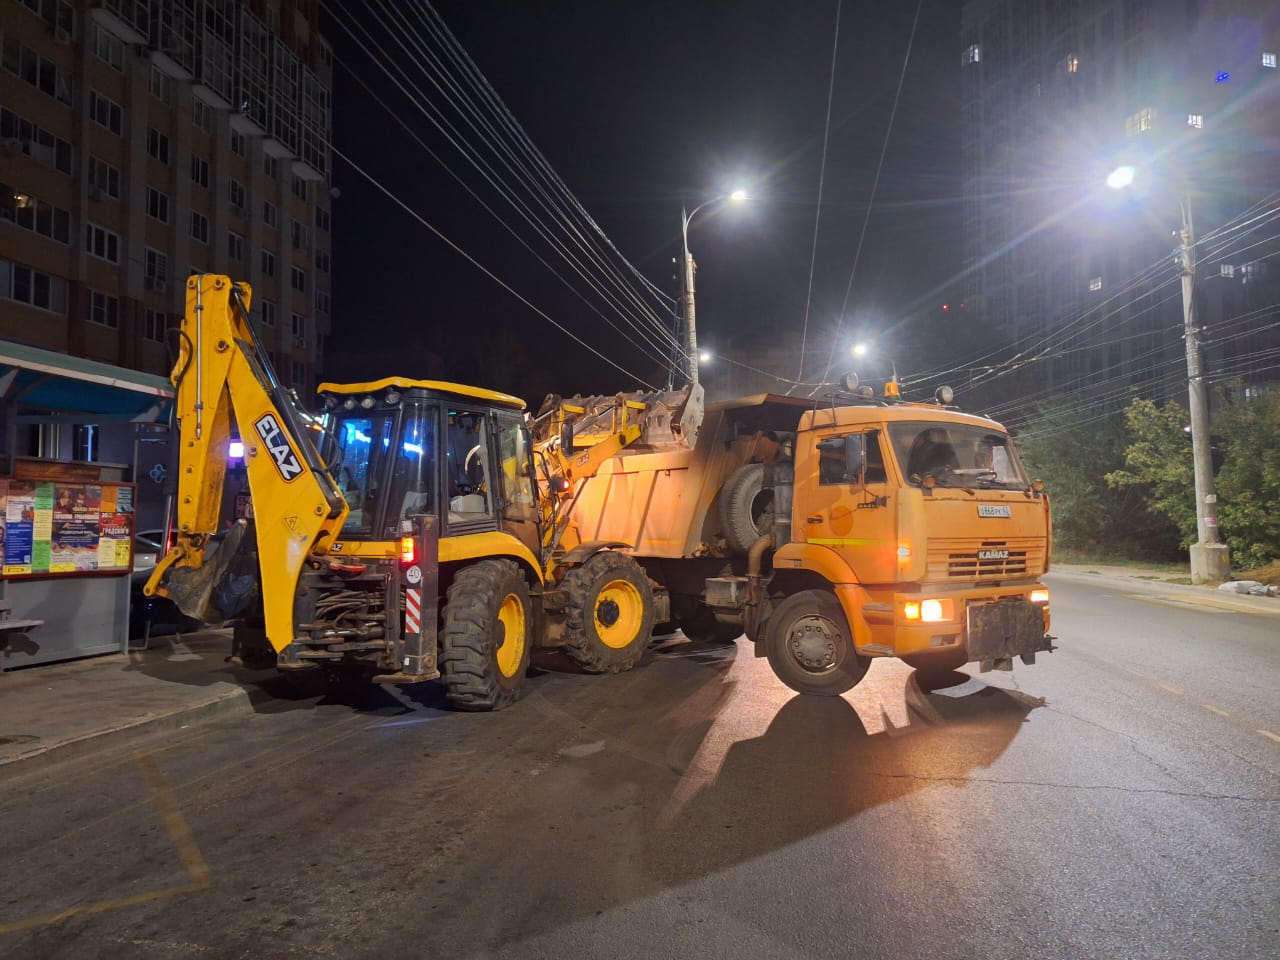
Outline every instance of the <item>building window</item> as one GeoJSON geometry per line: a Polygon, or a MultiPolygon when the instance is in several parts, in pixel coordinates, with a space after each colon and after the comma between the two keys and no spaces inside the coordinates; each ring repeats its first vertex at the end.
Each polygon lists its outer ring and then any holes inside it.
{"type": "Polygon", "coordinates": [[[191,163],[191,179],[198,185],[207,189],[209,184],[209,164],[207,160],[193,155],[191,163]]]}
{"type": "Polygon", "coordinates": [[[1080,62],[1079,57],[1074,54],[1068,54],[1061,63],[1062,68],[1064,73],[1069,74],[1075,74],[1079,72],[1080,62]]]}
{"type": "Polygon", "coordinates": [[[89,96],[89,109],[91,119],[99,125],[109,130],[112,134],[121,135],[123,127],[123,112],[121,106],[110,99],[91,90],[89,96]]]}
{"type": "Polygon", "coordinates": [[[95,290],[90,292],[88,320],[91,323],[114,329],[119,327],[119,303],[116,297],[95,290]]]}
{"type": "Polygon", "coordinates": [[[246,191],[244,185],[236,179],[229,180],[229,199],[234,213],[244,217],[247,204],[246,197],[246,191]]]}
{"type": "Polygon", "coordinates": [[[273,253],[262,249],[260,259],[262,272],[265,276],[274,278],[276,274],[275,261],[275,257],[273,253]]]}
{"type": "Polygon", "coordinates": [[[112,165],[99,158],[90,156],[88,170],[88,179],[90,190],[89,200],[95,200],[107,197],[118,199],[120,195],[120,177],[119,170],[112,165]],[[94,197],[95,189],[99,195],[94,197]]]}
{"type": "Polygon", "coordinates": [[[124,43],[101,27],[94,25],[92,41],[94,54],[100,59],[118,71],[124,72],[124,43]]]}
{"type": "Polygon", "coordinates": [[[296,291],[305,293],[306,287],[306,272],[295,266],[291,268],[291,287],[296,291]]]}
{"type": "Polygon", "coordinates": [[[67,283],[65,279],[8,260],[0,259],[0,297],[65,316],[67,306],[67,283]]]}
{"type": "Polygon", "coordinates": [[[86,223],[86,250],[89,254],[112,263],[119,263],[119,236],[115,233],[92,223],[86,223]]]}
{"type": "Polygon", "coordinates": [[[230,140],[230,144],[232,152],[241,157],[245,157],[247,152],[246,137],[241,133],[232,129],[230,140]]]}
{"type": "Polygon", "coordinates": [[[300,177],[294,176],[292,182],[292,194],[299,199],[306,201],[308,197],[308,182],[300,177]]]}
{"type": "Polygon", "coordinates": [[[228,247],[227,245],[228,256],[231,261],[238,264],[243,262],[244,258],[244,238],[240,235],[232,231],[228,231],[228,247]]]}
{"type": "Polygon", "coordinates": [[[157,99],[165,103],[169,103],[171,99],[171,81],[169,77],[153,65],[150,70],[149,87],[150,94],[157,99]]]}
{"type": "Polygon", "coordinates": [[[71,106],[71,88],[66,74],[52,61],[44,57],[31,48],[24,46],[13,34],[4,35],[0,56],[0,64],[7,70],[37,89],[66,105],[71,106]]]}
{"type": "Polygon", "coordinates": [[[261,323],[265,327],[275,328],[277,324],[277,304],[273,301],[263,299],[257,301],[260,308],[261,323]]]}
{"type": "Polygon", "coordinates": [[[1188,114],[1187,119],[1187,126],[1197,129],[1203,129],[1204,125],[1204,117],[1200,114],[1188,114]]]}
{"type": "Polygon", "coordinates": [[[191,237],[207,245],[208,241],[209,223],[207,217],[197,211],[192,211],[191,216],[191,237]]]}
{"type": "Polygon", "coordinates": [[[979,44],[972,44],[965,49],[962,55],[962,65],[965,66],[981,62],[981,49],[979,44]]]}
{"type": "Polygon", "coordinates": [[[1219,276],[1225,278],[1232,278],[1235,276],[1236,270],[1235,266],[1230,264],[1221,264],[1219,276]]]}
{"type": "Polygon", "coordinates": [[[327,252],[317,252],[315,259],[315,267],[322,272],[328,273],[330,270],[330,254],[327,252]]]}
{"type": "Polygon", "coordinates": [[[168,321],[167,315],[161,311],[146,309],[144,313],[144,338],[154,342],[164,342],[168,321]]]}
{"type": "Polygon", "coordinates": [[[167,288],[168,268],[167,256],[163,253],[148,247],[145,251],[144,258],[144,267],[145,285],[149,290],[163,291],[167,288]]]}
{"type": "Polygon", "coordinates": [[[315,216],[317,228],[325,232],[330,232],[330,212],[324,209],[317,207],[315,216]]]}
{"type": "Polygon", "coordinates": [[[0,221],[8,221],[22,228],[65,244],[70,242],[70,213],[38,199],[29,194],[17,191],[9,185],[0,183],[0,221]]]}
{"type": "Polygon", "coordinates": [[[170,145],[168,136],[153,128],[148,128],[147,141],[147,149],[150,156],[164,164],[168,164],[170,159],[170,145]]]}
{"type": "Polygon", "coordinates": [[[193,98],[192,118],[195,126],[207,133],[211,133],[213,126],[213,108],[197,97],[193,98]]]}
{"type": "Polygon", "coordinates": [[[291,317],[292,342],[295,349],[303,349],[307,346],[306,329],[306,318],[299,314],[293,313],[291,317]]]}
{"type": "Polygon", "coordinates": [[[1156,112],[1154,108],[1143,108],[1126,119],[1125,124],[1126,135],[1132,136],[1155,129],[1156,112]]]}
{"type": "Polygon", "coordinates": [[[1103,285],[1102,277],[1098,276],[1090,279],[1089,284],[1089,290],[1092,292],[1096,292],[1101,290],[1103,285]]]}
{"type": "Polygon", "coordinates": [[[20,145],[22,153],[44,166],[68,174],[72,173],[72,148],[70,142],[62,139],[6,108],[0,106],[0,141],[15,141],[20,145]]]}
{"type": "Polygon", "coordinates": [[[264,201],[263,210],[263,218],[265,225],[274,228],[278,227],[278,216],[276,206],[268,201],[264,201]]]}
{"type": "Polygon", "coordinates": [[[279,169],[278,158],[264,152],[264,172],[268,178],[278,179],[279,173],[279,169]]]}
{"type": "Polygon", "coordinates": [[[330,296],[326,291],[317,291],[316,298],[316,312],[323,315],[328,315],[331,311],[330,296]]]}
{"type": "Polygon", "coordinates": [[[169,223],[169,198],[167,194],[148,186],[146,194],[147,215],[163,223],[169,223]]]}
{"type": "Polygon", "coordinates": [[[308,232],[306,227],[299,221],[295,219],[291,222],[292,247],[296,250],[306,249],[308,238],[308,232]]]}
{"type": "Polygon", "coordinates": [[[306,390],[306,365],[304,361],[292,360],[291,363],[292,386],[302,392],[306,390]]]}
{"type": "Polygon", "coordinates": [[[1261,63],[1264,68],[1277,69],[1277,54],[1274,52],[1264,52],[1261,56],[1261,63]]]}

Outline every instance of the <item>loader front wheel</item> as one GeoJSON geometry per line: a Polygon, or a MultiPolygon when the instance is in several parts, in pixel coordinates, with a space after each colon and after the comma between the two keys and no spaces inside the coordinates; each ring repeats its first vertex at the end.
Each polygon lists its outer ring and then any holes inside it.
{"type": "Polygon", "coordinates": [[[767,657],[776,676],[790,688],[802,694],[824,696],[839,696],[862,680],[869,666],[869,660],[856,653],[843,609],[834,594],[819,590],[807,590],[789,596],[777,605],[769,618],[765,643],[767,657]]]}
{"type": "Polygon", "coordinates": [[[531,623],[529,588],[518,566],[510,560],[490,559],[460,569],[448,590],[440,638],[441,653],[440,667],[448,701],[457,709],[469,711],[491,711],[504,708],[519,699],[531,653],[530,627],[531,623]]]}
{"type": "Polygon", "coordinates": [[[617,673],[632,669],[641,658],[651,637],[655,616],[652,588],[645,572],[631,556],[606,550],[594,555],[581,565],[568,570],[561,587],[567,596],[565,654],[584,670],[594,673],[617,673]]]}

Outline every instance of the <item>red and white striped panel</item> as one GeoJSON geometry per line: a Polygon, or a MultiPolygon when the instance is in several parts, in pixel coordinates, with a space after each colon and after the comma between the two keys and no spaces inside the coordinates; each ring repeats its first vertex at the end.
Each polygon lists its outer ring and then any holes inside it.
{"type": "Polygon", "coordinates": [[[405,635],[417,634],[421,632],[421,589],[409,588],[406,591],[405,624],[405,635]]]}

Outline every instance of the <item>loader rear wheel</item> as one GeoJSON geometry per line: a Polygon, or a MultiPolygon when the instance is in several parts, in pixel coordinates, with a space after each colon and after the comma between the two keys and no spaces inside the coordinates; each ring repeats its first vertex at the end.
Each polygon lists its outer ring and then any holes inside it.
{"type": "Polygon", "coordinates": [[[529,661],[532,643],[530,636],[531,613],[528,586],[518,566],[510,560],[493,559],[481,561],[459,570],[449,588],[440,637],[441,652],[440,667],[449,703],[459,710],[490,711],[504,708],[519,699],[529,661]]]}
{"type": "Polygon", "coordinates": [[[849,690],[862,680],[869,666],[869,660],[856,654],[843,609],[834,594],[819,590],[808,590],[791,595],[777,605],[769,618],[765,646],[769,662],[776,676],[790,688],[802,694],[824,696],[837,696],[849,690]]]}
{"type": "Polygon", "coordinates": [[[647,576],[632,557],[608,550],[594,555],[581,565],[568,571],[561,586],[567,596],[565,653],[583,669],[593,673],[619,673],[633,668],[643,655],[652,633],[655,616],[652,588],[647,576]]]}

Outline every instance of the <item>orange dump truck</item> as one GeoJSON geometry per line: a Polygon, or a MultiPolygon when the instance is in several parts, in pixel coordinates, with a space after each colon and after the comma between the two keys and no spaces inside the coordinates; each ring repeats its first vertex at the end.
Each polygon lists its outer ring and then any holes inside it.
{"type": "MultiPolygon", "coordinates": [[[[875,398],[866,387],[852,387],[818,401],[767,394],[708,406],[698,428],[690,410],[647,411],[641,438],[612,457],[571,492],[564,548],[578,541],[614,544],[640,562],[653,584],[658,619],[679,625],[692,639],[730,639],[745,633],[782,681],[802,694],[837,695],[861,681],[873,656],[897,656],[928,676],[976,661],[982,669],[1011,669],[1015,656],[1028,664],[1051,646],[1048,590],[1039,579],[1049,566],[1051,539],[1049,503],[1040,483],[1029,480],[1008,432],[997,422],[951,408],[946,391],[930,404],[875,398]],[[684,427],[671,428],[682,412],[684,427]]],[[[549,399],[534,427],[545,443],[557,432],[567,444],[589,446],[594,436],[573,426],[588,423],[599,409],[625,401],[624,397],[549,399]]]]}

